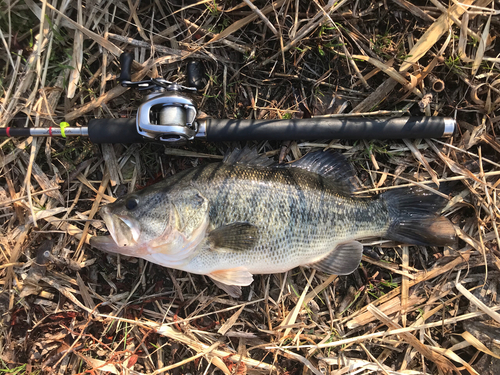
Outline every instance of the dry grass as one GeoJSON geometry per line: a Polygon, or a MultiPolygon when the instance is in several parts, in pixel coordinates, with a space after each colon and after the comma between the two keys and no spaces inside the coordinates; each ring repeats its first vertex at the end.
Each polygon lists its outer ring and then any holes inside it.
{"type": "Polygon", "coordinates": [[[208,77],[205,88],[198,96],[199,108],[209,116],[224,118],[275,118],[372,112],[455,116],[461,125],[458,134],[450,140],[366,141],[260,142],[258,150],[290,161],[315,148],[337,147],[351,159],[366,192],[378,192],[409,183],[456,181],[446,214],[456,226],[460,240],[455,248],[407,247],[377,240],[367,244],[372,250],[355,273],[346,277],[327,276],[309,269],[296,269],[285,274],[258,276],[239,301],[229,298],[204,277],[102,253],[87,246],[89,236],[105,231],[97,213],[99,207],[121,195],[183,169],[220,157],[232,145],[197,142],[175,151],[162,145],[97,146],[84,139],[0,139],[0,372],[16,374],[28,373],[239,374],[251,373],[322,374],[496,374],[500,373],[499,236],[496,220],[500,218],[497,193],[499,184],[500,63],[498,3],[490,0],[432,1],[251,1],[62,1],[0,1],[0,126],[57,126],[62,120],[85,126],[90,118],[133,116],[142,95],[116,85],[119,53],[126,50],[135,52],[135,79],[159,76],[182,83],[186,61],[192,57],[203,61],[208,77]],[[438,82],[445,87],[420,109],[420,98],[438,82]]]}

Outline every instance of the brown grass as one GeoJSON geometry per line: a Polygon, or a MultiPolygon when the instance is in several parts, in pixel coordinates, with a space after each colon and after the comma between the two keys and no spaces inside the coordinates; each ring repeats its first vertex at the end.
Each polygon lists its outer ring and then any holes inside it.
{"type": "Polygon", "coordinates": [[[0,139],[0,372],[16,374],[30,373],[233,374],[259,373],[312,374],[496,374],[500,373],[499,236],[496,220],[500,218],[497,193],[500,180],[498,129],[500,121],[500,65],[498,4],[488,0],[436,1],[246,1],[99,1],[42,2],[9,0],[0,3],[0,126],[50,127],[67,120],[74,126],[85,126],[91,118],[133,117],[142,94],[116,85],[121,51],[134,52],[134,79],[159,76],[182,83],[187,59],[202,60],[207,73],[206,87],[197,95],[200,110],[212,117],[275,119],[286,117],[349,115],[368,112],[383,115],[411,114],[456,117],[461,127],[455,136],[447,140],[271,142],[248,142],[263,153],[291,161],[314,149],[337,148],[352,160],[365,193],[378,193],[401,185],[454,182],[451,200],[443,213],[453,221],[460,239],[454,248],[406,246],[378,240],[365,243],[371,249],[356,272],[346,277],[330,276],[305,268],[274,275],[258,275],[239,301],[226,296],[205,277],[165,268],[136,259],[109,255],[88,247],[89,236],[105,231],[97,210],[115,198],[194,165],[218,158],[237,144],[214,144],[198,141],[175,150],[162,145],[93,145],[86,139],[0,139]],[[438,82],[445,87],[427,102],[419,101],[438,82]]]}

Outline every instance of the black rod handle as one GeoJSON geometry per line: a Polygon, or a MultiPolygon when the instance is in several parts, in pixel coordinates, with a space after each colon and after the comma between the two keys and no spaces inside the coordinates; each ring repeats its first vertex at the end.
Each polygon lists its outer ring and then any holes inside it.
{"type": "Polygon", "coordinates": [[[451,136],[455,129],[455,119],[439,117],[403,117],[387,119],[373,118],[358,118],[349,117],[345,118],[324,118],[277,120],[233,120],[207,119],[205,127],[207,141],[275,140],[304,140],[327,139],[369,139],[438,138],[451,136]]]}
{"type": "Polygon", "coordinates": [[[137,132],[136,123],[136,117],[132,118],[106,119],[94,119],[89,122],[88,127],[88,135],[92,143],[122,143],[126,144],[137,143],[144,143],[145,139],[137,132]]]}
{"type": "Polygon", "coordinates": [[[131,69],[133,61],[133,54],[130,52],[125,52],[120,55],[120,64],[121,72],[119,77],[118,80],[120,83],[127,82],[131,82],[131,69]]]}

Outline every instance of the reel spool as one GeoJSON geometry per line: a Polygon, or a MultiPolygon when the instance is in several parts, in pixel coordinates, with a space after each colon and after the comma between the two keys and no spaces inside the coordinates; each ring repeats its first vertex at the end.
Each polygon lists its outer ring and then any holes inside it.
{"type": "Polygon", "coordinates": [[[196,107],[191,98],[175,90],[170,92],[150,94],[146,100],[139,108],[136,120],[137,133],[146,138],[171,143],[183,143],[193,139],[197,133],[198,129],[198,125],[196,121],[197,113],[196,107]]]}

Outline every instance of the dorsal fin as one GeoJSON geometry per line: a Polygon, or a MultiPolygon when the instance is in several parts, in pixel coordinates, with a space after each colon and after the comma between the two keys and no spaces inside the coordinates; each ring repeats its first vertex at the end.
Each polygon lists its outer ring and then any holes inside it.
{"type": "Polygon", "coordinates": [[[252,149],[248,147],[241,149],[237,148],[230,152],[226,154],[222,162],[226,164],[251,166],[268,167],[276,163],[275,161],[269,158],[263,154],[259,155],[256,149],[252,149]]]}
{"type": "Polygon", "coordinates": [[[340,153],[329,151],[317,151],[306,154],[305,156],[298,160],[286,165],[286,167],[297,168],[303,169],[320,175],[328,179],[333,182],[345,191],[351,193],[358,189],[355,177],[354,169],[344,156],[340,153]]]}

